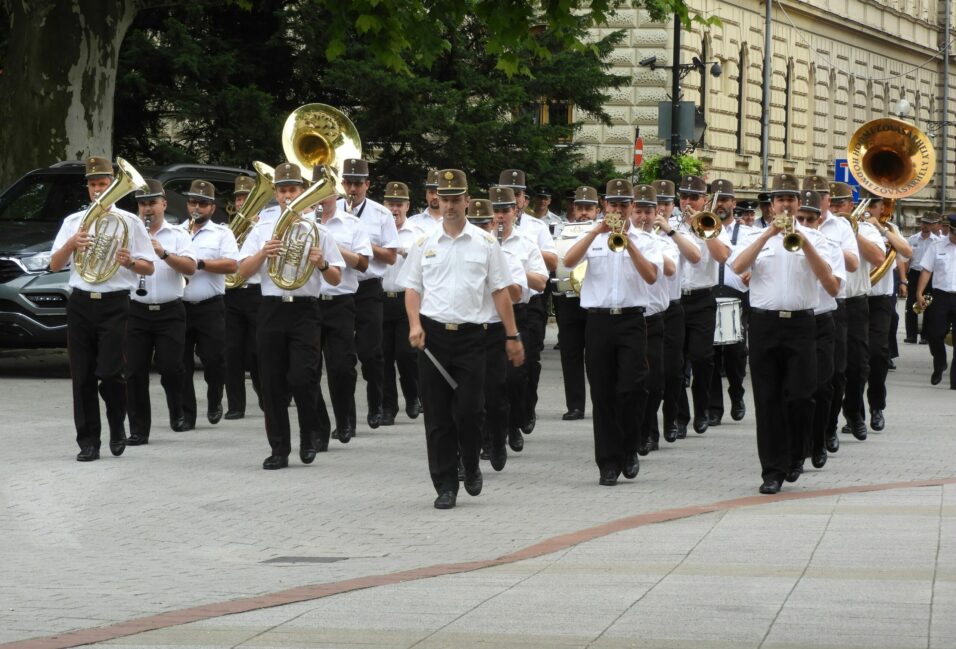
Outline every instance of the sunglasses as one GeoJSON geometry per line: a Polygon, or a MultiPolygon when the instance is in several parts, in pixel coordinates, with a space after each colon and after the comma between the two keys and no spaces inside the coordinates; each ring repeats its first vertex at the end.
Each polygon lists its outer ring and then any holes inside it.
{"type": "Polygon", "coordinates": [[[798,222],[803,223],[812,223],[816,222],[819,218],[819,216],[813,215],[808,216],[804,215],[796,215],[795,218],[798,222]]]}

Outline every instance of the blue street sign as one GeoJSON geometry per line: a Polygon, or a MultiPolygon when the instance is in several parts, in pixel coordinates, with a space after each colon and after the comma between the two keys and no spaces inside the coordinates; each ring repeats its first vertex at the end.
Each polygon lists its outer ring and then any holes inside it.
{"type": "Polygon", "coordinates": [[[859,181],[853,175],[849,167],[847,159],[835,159],[835,181],[842,182],[851,186],[853,190],[853,199],[855,203],[859,200],[859,181]]]}

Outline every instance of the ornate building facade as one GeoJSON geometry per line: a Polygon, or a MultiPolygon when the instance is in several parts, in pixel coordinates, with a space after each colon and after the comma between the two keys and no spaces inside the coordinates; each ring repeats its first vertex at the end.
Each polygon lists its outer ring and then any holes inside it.
{"type": "MultiPolygon", "coordinates": [[[[943,61],[945,0],[774,0],[772,15],[772,63],[769,126],[769,173],[789,172],[799,175],[821,173],[833,178],[836,159],[846,158],[846,145],[853,132],[869,119],[890,116],[900,99],[906,99],[912,107],[907,118],[931,136],[939,158],[942,145],[939,122],[956,120],[956,64],[950,66],[951,97],[948,114],[943,114],[943,61]]],[[[702,72],[693,71],[682,81],[683,98],[700,106],[708,126],[696,155],[705,162],[708,178],[726,177],[751,196],[762,188],[761,164],[765,25],[764,0],[689,0],[692,9],[705,16],[718,15],[722,25],[682,30],[682,63],[688,63],[695,56],[708,63],[702,72]],[[719,62],[723,72],[717,79],[708,74],[711,60],[719,62]]],[[[645,156],[665,151],[658,129],[658,102],[670,99],[671,70],[640,66],[642,60],[656,55],[658,65],[672,65],[673,24],[652,23],[644,11],[623,9],[602,31],[626,30],[627,36],[612,58],[617,72],[631,75],[632,83],[620,89],[610,101],[611,126],[605,126],[579,114],[584,123],[576,138],[594,159],[610,159],[622,172],[631,170],[634,130],[638,126],[645,139],[645,156]]],[[[939,209],[941,168],[939,164],[932,184],[906,203],[907,222],[920,211],[939,209]]],[[[950,127],[947,205],[956,203],[953,144],[956,127],[950,127]]]]}

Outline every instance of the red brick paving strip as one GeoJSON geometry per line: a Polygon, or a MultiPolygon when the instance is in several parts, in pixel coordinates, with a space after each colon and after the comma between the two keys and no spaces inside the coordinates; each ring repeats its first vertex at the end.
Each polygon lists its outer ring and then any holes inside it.
{"type": "Polygon", "coordinates": [[[499,558],[452,564],[441,564],[381,575],[374,575],[335,582],[303,586],[258,596],[244,598],[173,611],[99,627],[78,630],[62,634],[0,644],[0,649],[63,649],[121,638],[141,633],[220,617],[322,598],[358,590],[441,576],[464,573],[542,556],[618,532],[718,511],[724,511],[775,502],[898,489],[941,486],[956,483],[955,478],[867,485],[800,492],[790,492],[769,496],[752,496],[689,507],[670,509],[627,517],[592,527],[553,537],[499,558]]]}

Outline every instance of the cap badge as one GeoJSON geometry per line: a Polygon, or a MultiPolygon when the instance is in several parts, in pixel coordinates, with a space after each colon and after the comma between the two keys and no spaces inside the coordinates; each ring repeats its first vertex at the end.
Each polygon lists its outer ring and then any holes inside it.
{"type": "Polygon", "coordinates": [[[444,179],[449,181],[453,179],[454,178],[454,174],[450,171],[446,171],[444,174],[444,179]]]}

